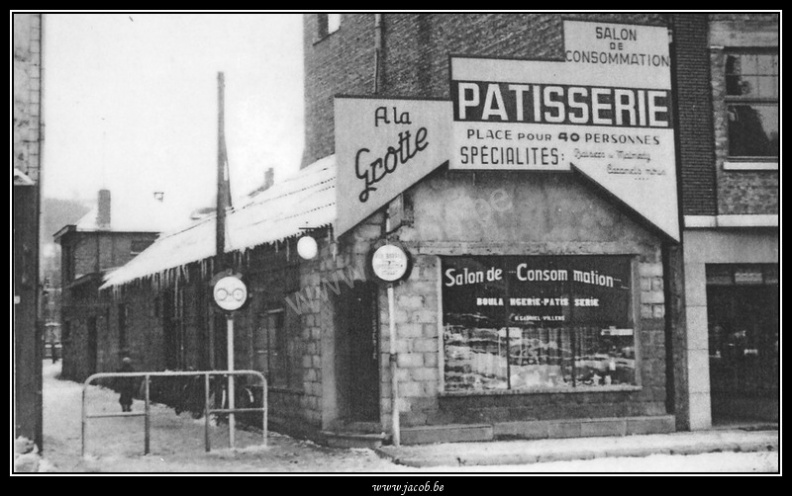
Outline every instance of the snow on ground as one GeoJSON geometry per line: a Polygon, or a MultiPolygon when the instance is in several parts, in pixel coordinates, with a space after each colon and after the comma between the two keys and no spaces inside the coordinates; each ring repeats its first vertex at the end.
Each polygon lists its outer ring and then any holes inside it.
{"type": "MultiPolygon", "coordinates": [[[[86,456],[81,458],[81,404],[82,384],[58,379],[60,364],[44,364],[44,446],[40,470],[56,472],[200,472],[213,473],[254,472],[375,473],[379,472],[446,473],[487,473],[498,472],[521,473],[586,472],[778,472],[778,452],[748,453],[716,453],[686,456],[656,455],[643,458],[613,458],[521,465],[414,468],[395,464],[366,449],[334,449],[270,432],[267,447],[262,446],[262,437],[260,433],[237,430],[236,449],[228,449],[228,427],[223,425],[210,427],[212,451],[207,454],[204,449],[204,421],[194,419],[184,412],[178,417],[172,409],[156,404],[152,404],[151,439],[151,455],[144,455],[144,421],[142,417],[126,418],[92,419],[88,423],[86,456]]],[[[88,390],[87,398],[90,412],[120,412],[117,392],[92,385],[88,390]]],[[[133,411],[143,411],[143,402],[135,400],[133,411]]]]}
{"type": "MultiPolygon", "coordinates": [[[[206,453],[204,447],[204,420],[194,420],[187,412],[177,416],[172,409],[159,404],[152,404],[150,455],[144,456],[144,417],[121,417],[89,420],[86,437],[86,456],[81,458],[81,404],[82,384],[57,379],[61,365],[46,363],[44,367],[44,443],[43,456],[56,472],[362,472],[409,471],[413,469],[396,465],[381,458],[371,450],[351,450],[333,449],[270,432],[266,448],[260,433],[236,430],[236,450],[229,449],[227,425],[210,427],[211,452],[206,453]]],[[[86,397],[90,413],[120,412],[117,392],[92,385],[86,397]]],[[[143,402],[135,399],[132,411],[143,412],[143,402]]]]}

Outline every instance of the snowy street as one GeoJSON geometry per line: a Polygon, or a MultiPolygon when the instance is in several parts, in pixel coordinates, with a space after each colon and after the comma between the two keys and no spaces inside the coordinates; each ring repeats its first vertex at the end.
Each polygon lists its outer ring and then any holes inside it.
{"type": "MultiPolygon", "coordinates": [[[[256,472],[375,473],[379,472],[426,473],[487,473],[500,472],[523,473],[576,472],[776,472],[778,468],[778,452],[741,453],[716,453],[686,456],[655,455],[643,458],[613,458],[521,465],[414,468],[395,464],[378,456],[374,451],[362,449],[331,449],[271,432],[268,438],[268,447],[261,447],[261,434],[237,430],[237,450],[228,449],[227,426],[211,427],[212,452],[204,452],[204,419],[196,420],[186,413],[177,416],[171,408],[152,404],[151,455],[143,456],[143,417],[99,419],[89,420],[85,459],[80,457],[80,401],[82,384],[59,380],[60,364],[51,365],[48,360],[44,366],[44,449],[39,471],[58,472],[211,472],[215,473],[256,472]]],[[[120,411],[117,392],[99,387],[89,387],[88,402],[92,413],[120,411]]],[[[135,400],[133,411],[142,411],[143,402],[135,400]]]]}

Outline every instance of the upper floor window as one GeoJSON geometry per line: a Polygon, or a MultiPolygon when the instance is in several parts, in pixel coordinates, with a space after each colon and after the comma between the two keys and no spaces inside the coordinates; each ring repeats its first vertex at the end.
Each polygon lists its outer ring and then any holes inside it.
{"type": "Polygon", "coordinates": [[[726,102],[728,115],[729,159],[756,161],[766,160],[777,161],[779,153],[779,60],[776,51],[758,50],[750,51],[735,51],[727,53],[725,70],[726,84],[726,102]]]}
{"type": "Polygon", "coordinates": [[[336,13],[334,14],[327,14],[327,25],[328,35],[336,31],[340,28],[341,18],[341,14],[336,13]]]}
{"type": "Polygon", "coordinates": [[[332,13],[328,14],[317,14],[317,24],[318,30],[317,37],[319,41],[328,35],[333,33],[340,28],[341,18],[341,14],[337,13],[332,13]]]}

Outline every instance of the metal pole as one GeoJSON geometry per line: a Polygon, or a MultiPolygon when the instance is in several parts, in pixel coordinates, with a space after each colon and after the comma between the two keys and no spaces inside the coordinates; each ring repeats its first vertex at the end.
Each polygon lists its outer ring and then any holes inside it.
{"type": "Polygon", "coordinates": [[[265,448],[267,445],[267,430],[268,426],[267,422],[268,408],[268,392],[267,390],[268,386],[265,379],[264,380],[262,376],[263,394],[262,402],[263,410],[262,414],[263,418],[262,422],[263,430],[263,441],[265,448]]]}
{"type": "Polygon", "coordinates": [[[225,211],[227,203],[226,192],[226,181],[224,149],[224,75],[221,71],[218,75],[218,141],[217,150],[218,154],[217,161],[217,190],[216,219],[216,249],[217,265],[215,272],[225,269],[224,255],[225,247],[225,211]]]}
{"type": "MultiPolygon", "coordinates": [[[[234,371],[234,337],[233,314],[227,314],[227,343],[228,365],[228,371],[234,371]]],[[[229,374],[228,379],[228,409],[233,410],[235,407],[234,374],[229,374]]],[[[229,416],[229,440],[231,449],[235,447],[235,415],[232,411],[229,416]]]]}
{"type": "Polygon", "coordinates": [[[209,415],[210,405],[210,388],[209,373],[207,372],[204,377],[205,377],[204,387],[205,393],[204,411],[205,425],[205,451],[208,452],[210,451],[210,437],[209,433],[210,423],[209,415]]]}
{"type": "Polygon", "coordinates": [[[393,445],[399,448],[400,444],[399,416],[398,399],[397,356],[396,347],[395,313],[394,292],[393,284],[389,284],[387,290],[389,314],[390,357],[390,368],[392,383],[392,425],[393,445]]]}
{"type": "Polygon", "coordinates": [[[150,377],[147,373],[145,376],[144,400],[145,398],[145,435],[144,454],[148,455],[150,452],[150,377]]]}
{"type": "Polygon", "coordinates": [[[81,421],[81,457],[85,456],[86,429],[86,421],[87,423],[86,414],[85,402],[86,398],[86,389],[84,385],[82,395],[81,421]]]}

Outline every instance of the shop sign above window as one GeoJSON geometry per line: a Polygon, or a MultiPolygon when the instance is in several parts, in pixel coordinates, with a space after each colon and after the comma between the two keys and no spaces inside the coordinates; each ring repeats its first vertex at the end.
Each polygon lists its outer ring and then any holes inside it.
{"type": "Polygon", "coordinates": [[[576,171],[613,194],[673,239],[679,239],[676,192],[676,177],[668,32],[665,27],[573,21],[564,21],[564,61],[524,60],[467,57],[451,57],[451,97],[453,101],[452,151],[449,168],[471,170],[576,171]]]}
{"type": "Polygon", "coordinates": [[[337,168],[337,219],[335,231],[338,235],[346,232],[431,172],[448,161],[449,153],[451,114],[451,103],[447,101],[428,100],[378,99],[363,97],[338,96],[335,100],[335,144],[337,168]]]}

